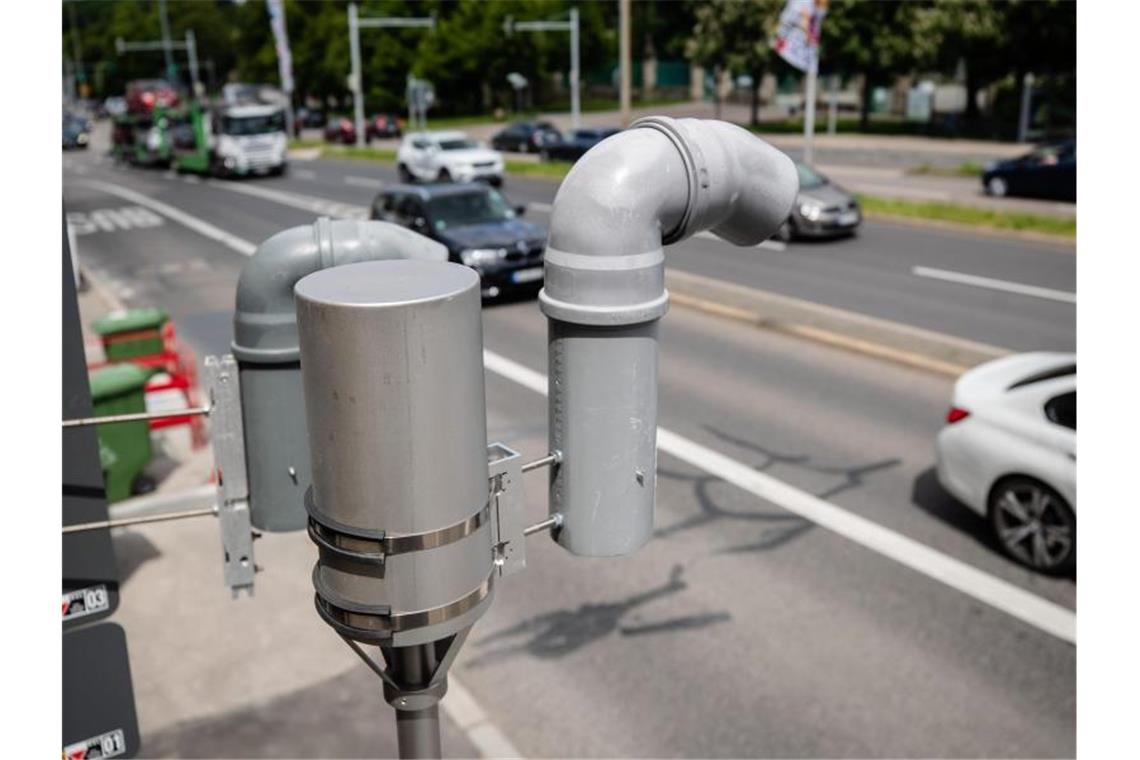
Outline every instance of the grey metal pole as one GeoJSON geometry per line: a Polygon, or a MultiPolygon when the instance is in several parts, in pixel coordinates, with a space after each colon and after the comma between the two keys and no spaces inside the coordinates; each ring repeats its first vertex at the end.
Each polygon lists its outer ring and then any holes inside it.
{"type": "Polygon", "coordinates": [[[829,135],[835,135],[837,130],[837,106],[839,79],[839,74],[832,74],[830,78],[830,92],[828,118],[828,126],[827,131],[829,135]]]}
{"type": "MultiPolygon", "coordinates": [[[[438,704],[434,702],[428,707],[417,709],[400,709],[400,701],[398,697],[395,703],[397,728],[398,749],[400,758],[442,758],[438,704]]],[[[433,643],[416,646],[398,648],[393,651],[396,678],[403,684],[427,684],[437,665],[433,643]]]]}
{"type": "Polygon", "coordinates": [[[441,758],[442,754],[439,721],[438,703],[424,709],[413,711],[396,709],[398,749],[400,758],[441,758]]]}
{"type": "Polygon", "coordinates": [[[349,28],[352,74],[352,84],[354,103],[354,112],[356,132],[356,147],[363,147],[365,143],[364,126],[364,107],[362,91],[362,80],[359,38],[358,12],[356,3],[350,3],[348,7],[348,20],[349,28]]]}
{"type": "Polygon", "coordinates": [[[1023,85],[1023,91],[1019,117],[1018,136],[1018,142],[1027,142],[1028,136],[1032,98],[1032,90],[1034,82],[1034,74],[1028,73],[1024,76],[1023,85]]]}
{"type": "Polygon", "coordinates": [[[813,159],[813,139],[815,115],[817,75],[817,64],[813,63],[807,73],[805,96],[803,161],[810,165],[813,159]]]}
{"type": "Polygon", "coordinates": [[[620,119],[622,129],[628,127],[631,121],[631,45],[630,36],[631,19],[630,0],[619,0],[619,63],[620,119]]]}
{"type": "Polygon", "coordinates": [[[186,46],[190,70],[193,95],[197,97],[201,95],[201,84],[199,80],[199,70],[196,46],[196,36],[192,29],[186,31],[186,46]]]}
{"type": "Polygon", "coordinates": [[[166,69],[166,77],[173,81],[175,73],[171,43],[169,26],[166,5],[166,0],[159,0],[159,13],[163,47],[166,69]]]}
{"type": "Polygon", "coordinates": [[[570,10],[571,60],[570,80],[571,90],[571,126],[576,129],[580,127],[580,69],[579,46],[579,10],[575,7],[570,10]]]}

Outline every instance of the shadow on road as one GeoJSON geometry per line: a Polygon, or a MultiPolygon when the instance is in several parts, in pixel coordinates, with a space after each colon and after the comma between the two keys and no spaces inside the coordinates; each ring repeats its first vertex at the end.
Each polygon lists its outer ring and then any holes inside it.
{"type": "Polygon", "coordinates": [[[127,529],[119,529],[113,536],[113,545],[120,584],[125,584],[138,569],[147,562],[158,558],[163,555],[146,536],[141,533],[127,529]]]}
{"type": "Polygon", "coordinates": [[[659,586],[614,602],[584,604],[574,610],[559,610],[542,614],[486,636],[474,642],[476,648],[488,648],[467,662],[468,668],[484,667],[523,653],[544,659],[564,656],[617,631],[623,635],[634,636],[694,629],[730,620],[731,614],[722,612],[680,617],[652,623],[622,624],[623,617],[636,608],[686,589],[688,584],[683,580],[683,566],[674,565],[666,582],[659,586]]]}
{"type": "MultiPolygon", "coordinates": [[[[710,493],[710,486],[723,480],[711,475],[689,475],[658,466],[659,476],[676,480],[692,482],[700,512],[679,522],[658,529],[654,536],[665,537],[683,531],[702,527],[712,522],[723,519],[768,524],[757,541],[732,546],[719,550],[721,554],[775,549],[797,538],[815,526],[809,521],[783,511],[761,512],[728,509],[718,504],[710,493]]],[[[827,499],[845,491],[862,486],[868,475],[900,465],[902,459],[894,458],[859,465],[843,466],[822,465],[813,463],[810,455],[781,453],[706,425],[706,430],[721,440],[751,451],[759,455],[761,461],[751,466],[758,471],[765,471],[776,465],[783,465],[823,475],[836,476],[840,482],[818,494],[819,498],[827,499]]]]}

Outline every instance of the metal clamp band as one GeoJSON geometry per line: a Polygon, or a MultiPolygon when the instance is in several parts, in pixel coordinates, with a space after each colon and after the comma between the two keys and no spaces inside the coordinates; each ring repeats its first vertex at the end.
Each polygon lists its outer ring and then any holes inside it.
{"type": "Polygon", "coordinates": [[[479,512],[453,524],[436,530],[410,534],[385,534],[381,537],[363,537],[328,527],[311,514],[308,523],[308,535],[320,548],[346,560],[368,564],[383,564],[387,556],[436,548],[455,542],[474,533],[490,519],[490,505],[486,504],[479,512]]]}
{"type": "Polygon", "coordinates": [[[473,609],[490,595],[493,585],[493,572],[478,586],[469,593],[450,603],[426,610],[403,612],[394,612],[384,615],[355,612],[341,608],[323,598],[320,593],[315,594],[315,605],[320,616],[338,632],[356,639],[367,640],[385,639],[396,633],[442,623],[459,616],[473,609]]]}

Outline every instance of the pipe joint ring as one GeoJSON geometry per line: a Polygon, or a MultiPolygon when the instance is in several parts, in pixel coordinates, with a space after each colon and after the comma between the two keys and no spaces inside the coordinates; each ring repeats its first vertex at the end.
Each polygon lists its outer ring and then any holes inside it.
{"type": "Polygon", "coordinates": [[[650,128],[660,132],[670,140],[680,155],[688,176],[688,202],[680,220],[673,229],[663,234],[662,245],[668,245],[688,237],[690,227],[694,219],[698,217],[697,211],[702,197],[702,190],[707,190],[710,184],[707,163],[698,143],[689,137],[682,126],[673,118],[660,116],[648,116],[634,121],[630,128],[650,128]]]}

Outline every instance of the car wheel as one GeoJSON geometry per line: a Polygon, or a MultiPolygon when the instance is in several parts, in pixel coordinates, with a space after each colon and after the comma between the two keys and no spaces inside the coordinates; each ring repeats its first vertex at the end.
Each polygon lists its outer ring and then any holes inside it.
{"type": "Polygon", "coordinates": [[[1071,571],[1075,566],[1076,532],[1076,518],[1071,508],[1056,491],[1043,483],[1031,478],[1019,476],[1005,479],[997,484],[992,491],[989,500],[989,515],[992,529],[1004,552],[1022,564],[1044,573],[1061,574],[1071,571]]]}
{"type": "Polygon", "coordinates": [[[987,181],[986,186],[987,193],[992,196],[999,197],[1005,197],[1008,193],[1008,184],[1006,180],[999,176],[993,176],[987,181]]]}
{"type": "Polygon", "coordinates": [[[494,176],[487,179],[490,185],[497,188],[502,186],[503,182],[503,178],[500,176],[494,176]]]}
{"type": "Polygon", "coordinates": [[[440,182],[451,182],[451,176],[448,170],[446,168],[440,170],[437,179],[440,182]]]}
{"type": "Polygon", "coordinates": [[[402,163],[398,165],[398,174],[401,182],[407,184],[413,182],[414,178],[406,166],[402,163]]]}

